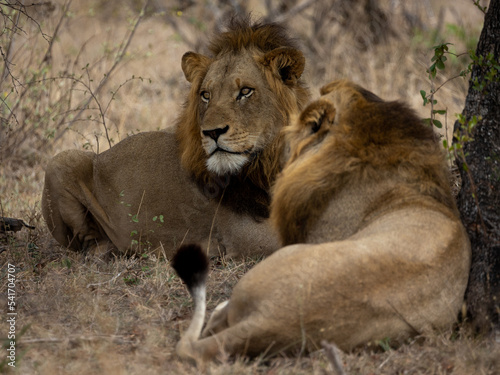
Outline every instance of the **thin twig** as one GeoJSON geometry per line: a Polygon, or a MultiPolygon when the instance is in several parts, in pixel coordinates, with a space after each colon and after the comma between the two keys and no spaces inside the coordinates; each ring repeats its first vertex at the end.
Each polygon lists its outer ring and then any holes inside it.
{"type": "Polygon", "coordinates": [[[221,197],[216,208],[213,219],[212,220],[208,241],[206,254],[208,256],[210,248],[211,239],[216,217],[217,217],[218,210],[224,197],[225,189],[224,189],[221,195],[221,197]]]}
{"type": "Polygon", "coordinates": [[[48,337],[50,338],[38,338],[26,339],[18,340],[17,343],[21,345],[24,344],[36,344],[57,343],[70,342],[68,343],[89,342],[101,341],[104,339],[110,340],[119,343],[128,343],[132,340],[125,340],[125,336],[117,335],[97,335],[95,336],[80,336],[76,337],[56,338],[48,337]]]}
{"type": "MultiPolygon", "coordinates": [[[[59,30],[64,18],[66,17],[67,7],[65,7],[62,15],[59,21],[50,41],[47,39],[47,35],[42,31],[41,27],[38,22],[31,17],[24,10],[23,14],[29,19],[33,22],[38,25],[41,35],[48,41],[49,45],[46,51],[44,59],[40,62],[39,69],[41,68],[43,64],[49,61],[45,59],[50,55],[52,48],[52,41],[56,39],[58,35],[59,30]]],[[[17,123],[18,122],[15,113],[18,107],[23,103],[22,100],[28,92],[32,82],[29,82],[24,85],[20,86],[24,88],[16,102],[14,106],[10,111],[8,116],[5,120],[8,124],[13,116],[17,123]]],[[[23,127],[28,123],[24,122],[23,127]]],[[[68,8],[71,1],[68,2],[68,8]]],[[[20,129],[19,132],[20,132],[24,129],[20,129]]],[[[14,89],[16,88],[14,84],[14,89]]]]}
{"type": "Polygon", "coordinates": [[[334,343],[330,343],[324,340],[320,343],[324,349],[325,354],[330,363],[335,374],[340,375],[347,375],[343,368],[340,357],[340,351],[334,343]]]}
{"type": "MultiPolygon", "coordinates": [[[[92,95],[80,106],[80,110],[69,124],[70,127],[82,114],[92,99],[97,97],[98,94],[107,82],[119,64],[122,60],[131,42],[140,22],[144,16],[146,8],[149,4],[149,0],[146,0],[144,5],[140,12],[139,16],[136,21],[130,34],[124,44],[122,42],[122,47],[119,51],[115,59],[114,63],[110,69],[104,76],[95,90],[91,93],[92,95]]],[[[108,142],[110,142],[107,132],[106,128],[106,135],[108,138],[108,142]]]]}
{"type": "Polygon", "coordinates": [[[44,64],[50,62],[52,53],[52,47],[64,19],[65,19],[70,6],[72,0],[68,0],[64,5],[62,10],[62,14],[57,24],[53,34],[53,37],[48,41],[49,45],[44,56],[39,65],[39,69],[41,69],[44,64]]]}
{"type": "Polygon", "coordinates": [[[86,288],[101,286],[105,284],[111,283],[119,277],[125,271],[122,271],[120,272],[109,280],[97,283],[92,283],[87,285],[86,288]]]}
{"type": "Polygon", "coordinates": [[[378,367],[380,369],[387,363],[392,356],[394,352],[392,350],[387,357],[378,367]]]}
{"type": "Polygon", "coordinates": [[[319,0],[308,0],[310,1],[305,1],[302,3],[296,5],[285,13],[282,13],[278,15],[276,15],[277,10],[275,10],[266,18],[270,21],[281,23],[285,22],[286,21],[296,15],[300,13],[304,10],[318,1],[319,0]]]}

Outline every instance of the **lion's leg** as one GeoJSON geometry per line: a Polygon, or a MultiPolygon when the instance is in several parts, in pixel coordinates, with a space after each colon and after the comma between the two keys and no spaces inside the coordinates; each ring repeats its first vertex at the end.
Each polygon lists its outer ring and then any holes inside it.
{"type": "Polygon", "coordinates": [[[97,222],[89,209],[89,193],[93,184],[93,161],[95,153],[71,150],[58,154],[50,161],[46,170],[45,181],[42,199],[42,212],[48,227],[54,237],[61,245],[77,250],[97,249],[98,254],[106,252],[110,249],[110,242],[102,228],[97,222]]]}
{"type": "Polygon", "coordinates": [[[214,360],[223,355],[233,356],[248,356],[252,357],[263,353],[267,353],[271,351],[275,343],[272,333],[272,327],[266,327],[264,319],[259,315],[258,317],[250,316],[235,325],[227,327],[216,334],[200,339],[191,343],[189,347],[185,346],[184,348],[177,347],[177,354],[182,358],[192,358],[201,363],[214,360]]]}
{"type": "Polygon", "coordinates": [[[229,301],[224,301],[218,305],[212,313],[208,321],[206,326],[203,330],[201,334],[202,338],[210,336],[215,334],[227,328],[228,327],[227,314],[228,309],[227,308],[229,301]]]}

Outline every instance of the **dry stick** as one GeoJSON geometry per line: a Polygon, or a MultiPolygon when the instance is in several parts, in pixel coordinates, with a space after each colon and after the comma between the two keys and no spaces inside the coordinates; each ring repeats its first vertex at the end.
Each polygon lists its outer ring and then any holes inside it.
{"type": "MultiPolygon", "coordinates": [[[[94,99],[97,103],[97,95],[105,85],[111,75],[123,58],[128,48],[142,18],[144,17],[146,8],[149,4],[149,0],[146,1],[141,11],[125,44],[122,49],[118,52],[117,56],[111,68],[104,76],[95,90],[91,91],[91,95],[81,107],[79,111],[76,115],[68,125],[69,128],[74,122],[78,120],[92,99],[94,99]]],[[[104,125],[107,140],[111,148],[111,143],[107,128],[104,125]]],[[[104,114],[101,112],[102,117],[104,118],[104,114]]]]}
{"type": "Polygon", "coordinates": [[[208,256],[209,252],[211,239],[214,225],[216,217],[224,195],[225,191],[225,188],[222,193],[221,197],[215,211],[213,219],[211,225],[208,242],[207,247],[206,255],[208,256]]]}
{"type": "Polygon", "coordinates": [[[52,51],[53,43],[55,39],[56,34],[57,35],[62,24],[63,19],[65,18],[66,14],[67,13],[72,0],[68,0],[65,4],[62,11],[62,15],[61,18],[56,26],[54,33],[53,32],[54,36],[50,39],[49,44],[49,46],[43,58],[40,63],[39,68],[40,70],[44,63],[46,63],[50,61],[52,57],[52,51]]]}
{"type": "Polygon", "coordinates": [[[280,14],[276,16],[275,17],[276,11],[271,12],[271,14],[266,18],[275,22],[282,23],[286,21],[296,15],[300,13],[304,10],[318,1],[319,0],[310,0],[296,5],[288,11],[285,13],[280,14]]]}
{"type": "Polygon", "coordinates": [[[97,283],[91,283],[86,286],[86,288],[87,288],[104,285],[105,284],[111,283],[119,277],[124,272],[129,271],[132,267],[134,265],[137,263],[137,260],[132,260],[131,264],[127,266],[126,265],[126,269],[121,271],[116,275],[114,276],[109,280],[97,283]]]}
{"type": "Polygon", "coordinates": [[[125,336],[115,335],[97,335],[95,336],[85,336],[62,338],[43,338],[23,339],[18,341],[18,344],[22,345],[23,344],[35,344],[39,343],[43,344],[48,343],[58,343],[67,342],[72,343],[87,342],[91,342],[100,341],[104,339],[108,339],[114,341],[118,343],[123,344],[131,342],[131,340],[125,340],[125,336]]]}
{"type": "MultiPolygon", "coordinates": [[[[53,40],[57,38],[57,33],[59,30],[64,18],[68,8],[67,7],[65,7],[62,15],[58,22],[54,33],[50,42],[44,58],[38,67],[41,68],[46,58],[49,54],[52,48],[53,40]]],[[[7,124],[13,116],[17,123],[17,117],[15,116],[15,112],[18,107],[22,102],[22,100],[29,90],[29,85],[34,82],[27,82],[28,87],[24,87],[24,89],[21,94],[16,103],[10,111],[8,116],[5,121],[7,124]]],[[[21,129],[18,131],[23,131],[28,122],[24,122],[21,129]]],[[[68,2],[68,7],[69,7],[70,2],[68,2]]]]}
{"type": "Polygon", "coordinates": [[[343,368],[340,358],[340,352],[338,348],[333,344],[329,343],[325,340],[324,339],[321,343],[321,344],[324,349],[325,354],[327,358],[332,366],[334,372],[338,375],[346,375],[346,373],[343,368]]]}
{"type": "MultiPolygon", "coordinates": [[[[10,62],[9,61],[12,55],[14,40],[15,31],[18,27],[21,12],[17,12],[15,21],[13,21],[14,26],[12,31],[12,35],[9,39],[8,45],[7,46],[7,50],[5,55],[0,45],[0,52],[4,61],[3,71],[0,77],[0,88],[2,83],[6,80],[7,76],[10,75],[13,81],[17,81],[19,83],[12,74],[9,67],[10,62]]],[[[15,89],[15,84],[14,87],[15,89]]]]}
{"type": "MultiPolygon", "coordinates": [[[[119,277],[125,271],[121,271],[116,275],[114,276],[109,280],[97,283],[91,283],[86,286],[86,288],[95,287],[110,283],[111,283],[119,277]]],[[[128,269],[124,270],[127,271],[128,271],[128,269]]]]}
{"type": "Polygon", "coordinates": [[[392,356],[394,352],[392,351],[391,351],[388,356],[378,367],[380,369],[387,363],[392,356]]]}
{"type": "Polygon", "coordinates": [[[186,231],[185,235],[184,235],[182,240],[179,246],[179,247],[182,246],[189,232],[190,228],[189,227],[186,231]]]}

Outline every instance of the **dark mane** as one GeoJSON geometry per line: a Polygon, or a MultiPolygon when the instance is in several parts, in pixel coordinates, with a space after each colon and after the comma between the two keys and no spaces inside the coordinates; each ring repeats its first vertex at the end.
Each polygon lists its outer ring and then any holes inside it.
{"type": "Polygon", "coordinates": [[[276,23],[270,23],[252,22],[250,17],[235,17],[230,19],[226,26],[226,31],[215,35],[211,41],[209,48],[210,52],[215,56],[225,53],[232,52],[238,52],[243,49],[256,48],[265,53],[280,47],[287,47],[299,49],[298,43],[288,35],[287,30],[282,26],[276,23]]]}

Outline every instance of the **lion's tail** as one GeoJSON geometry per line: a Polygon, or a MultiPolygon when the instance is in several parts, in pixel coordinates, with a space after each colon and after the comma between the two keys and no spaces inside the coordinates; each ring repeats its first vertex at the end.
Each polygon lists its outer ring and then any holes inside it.
{"type": "Polygon", "coordinates": [[[177,354],[182,357],[187,357],[196,358],[192,352],[192,343],[198,340],[203,327],[206,309],[206,281],[209,263],[207,257],[199,245],[193,244],[181,246],[177,251],[171,262],[172,266],[178,275],[185,283],[194,302],[194,311],[192,320],[188,328],[182,336],[176,348],[177,354]]]}

